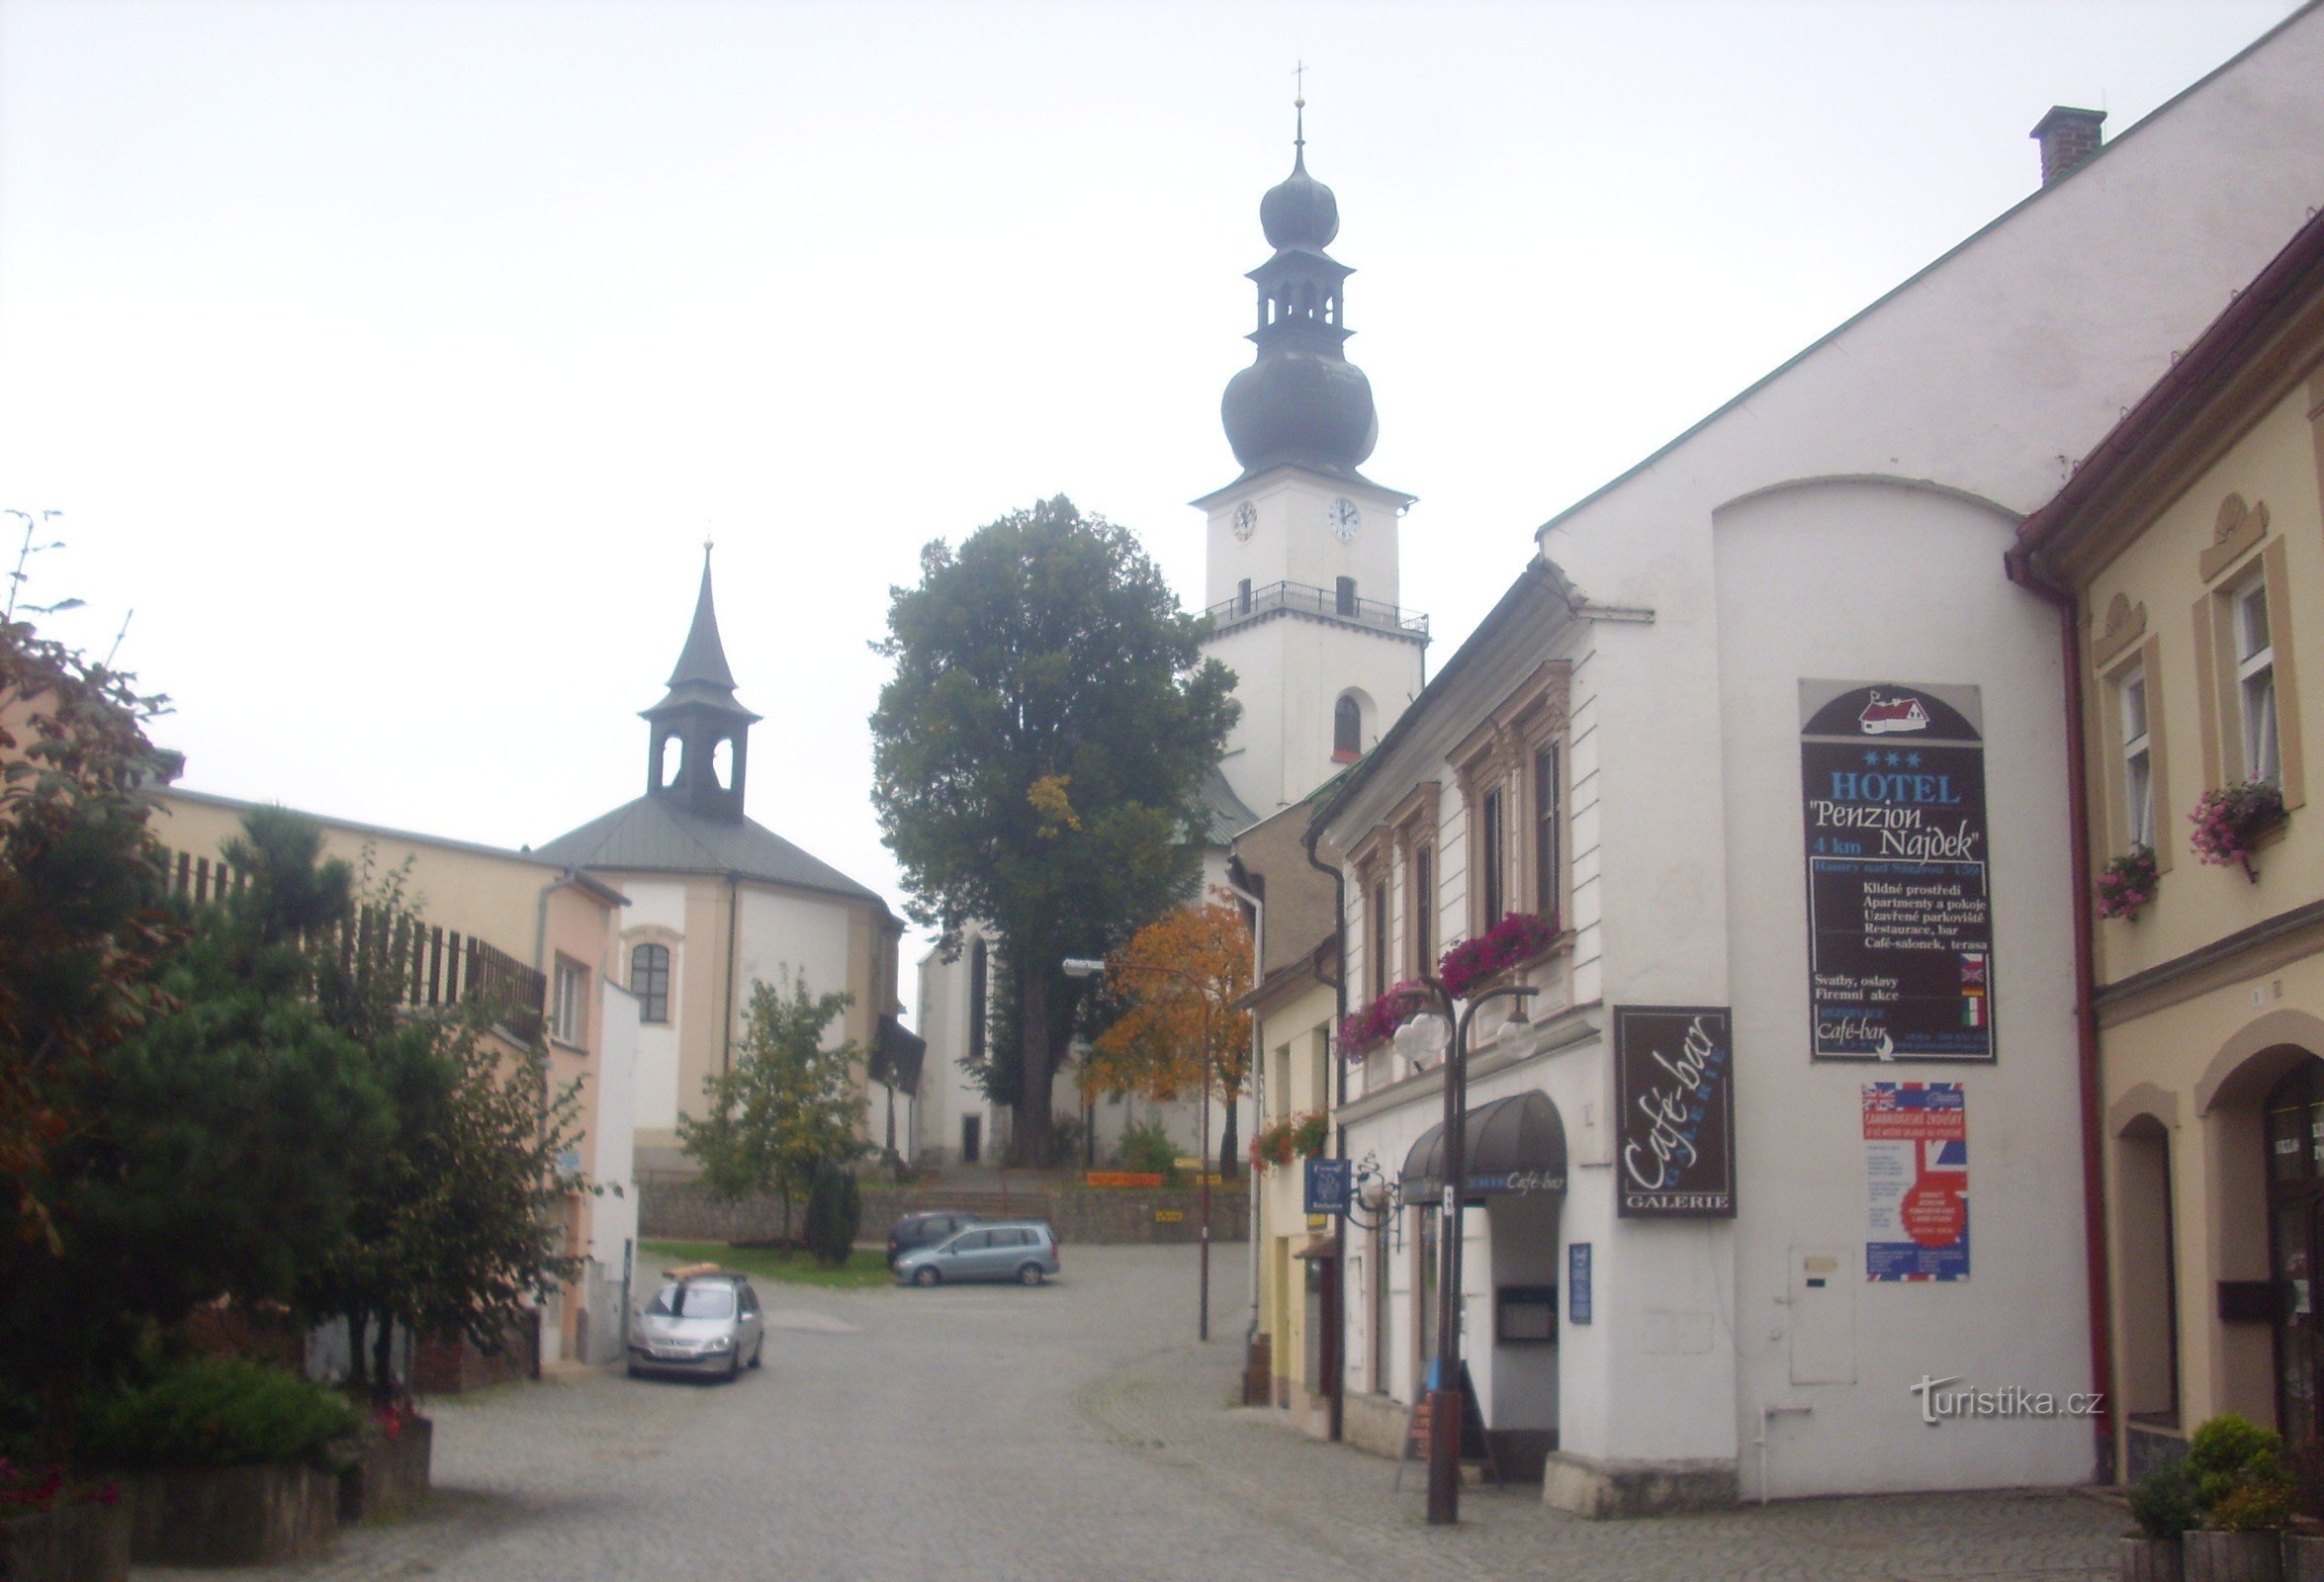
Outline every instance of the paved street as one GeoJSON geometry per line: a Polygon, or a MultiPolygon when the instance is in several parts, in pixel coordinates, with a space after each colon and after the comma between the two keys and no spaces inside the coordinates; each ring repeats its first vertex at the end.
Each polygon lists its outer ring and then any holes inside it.
{"type": "MultiPolygon", "coordinates": [[[[1704,1517],[1592,1525],[1543,1511],[1535,1491],[1470,1491],[1459,1530],[1428,1529],[1417,1471],[1392,1495],[1388,1462],[1284,1434],[1260,1412],[1227,1409],[1248,1309],[1241,1248],[1219,1250],[1210,1347],[1193,1346],[1195,1274],[1191,1250],[1066,1247],[1064,1279],[1052,1285],[835,1292],[769,1285],[767,1365],[731,1387],[596,1376],[435,1403],[437,1494],[421,1517],[347,1534],[334,1553],[310,1565],[247,1575],[336,1581],[422,1577],[488,1582],[781,1578],[812,1582],[939,1582],[943,1579],[1300,1579],[1784,1578],[2108,1578],[2120,1514],[2077,1494],[1801,1502],[1704,1517]]],[[[140,1578],[244,1575],[139,1569],[140,1578]]]]}

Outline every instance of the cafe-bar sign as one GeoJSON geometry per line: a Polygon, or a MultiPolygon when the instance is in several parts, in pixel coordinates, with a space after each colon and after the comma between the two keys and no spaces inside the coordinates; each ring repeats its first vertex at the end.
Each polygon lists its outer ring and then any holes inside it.
{"type": "Polygon", "coordinates": [[[1617,1096],[1618,1214],[1623,1217],[1734,1217],[1736,1212],[1733,1088],[1734,1068],[1729,1008],[1617,1007],[1612,1011],[1617,1096]]]}
{"type": "Polygon", "coordinates": [[[1988,1061],[1995,1057],[1993,935],[1981,707],[1976,687],[1803,680],[1800,684],[1804,816],[1808,886],[1811,1053],[1821,1059],[1988,1061]]]}

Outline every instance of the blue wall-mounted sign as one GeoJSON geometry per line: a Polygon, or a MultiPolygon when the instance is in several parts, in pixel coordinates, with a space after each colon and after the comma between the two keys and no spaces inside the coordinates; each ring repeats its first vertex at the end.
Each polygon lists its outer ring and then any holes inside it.
{"type": "Polygon", "coordinates": [[[1351,1204],[1353,1182],[1353,1163],[1345,1158],[1312,1157],[1305,1161],[1304,1184],[1304,1211],[1309,1214],[1346,1213],[1351,1204]]]}
{"type": "Polygon", "coordinates": [[[1589,1325],[1592,1321],[1592,1249],[1589,1243],[1573,1243],[1568,1246],[1567,1289],[1568,1293],[1569,1322],[1576,1325],[1589,1325]]]}

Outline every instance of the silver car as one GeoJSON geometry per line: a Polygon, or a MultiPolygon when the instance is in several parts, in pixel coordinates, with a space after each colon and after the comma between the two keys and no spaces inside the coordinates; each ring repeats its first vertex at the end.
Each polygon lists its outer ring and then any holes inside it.
{"type": "Polygon", "coordinates": [[[983,1223],[960,1231],[939,1243],[906,1251],[896,1260],[896,1278],[926,1287],[948,1281],[1015,1280],[1034,1286],[1061,1271],[1054,1233],[1045,1221],[983,1223]]]}
{"type": "Polygon", "coordinates": [[[704,1264],[667,1271],[666,1282],[631,1323],[627,1368],[631,1377],[650,1372],[735,1378],[745,1365],[759,1368],[762,1360],[765,1321],[757,1295],[747,1276],[704,1264]]]}

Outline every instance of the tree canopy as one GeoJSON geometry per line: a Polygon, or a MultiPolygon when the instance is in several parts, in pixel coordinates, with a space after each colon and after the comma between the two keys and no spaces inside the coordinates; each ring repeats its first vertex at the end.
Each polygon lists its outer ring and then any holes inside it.
{"type": "Polygon", "coordinates": [[[1110,1096],[1132,1094],[1161,1101],[1200,1095],[1227,1105],[1220,1158],[1231,1161],[1236,1155],[1232,1106],[1249,1083],[1252,1014],[1233,1007],[1251,989],[1252,935],[1243,911],[1228,894],[1214,889],[1203,905],[1173,909],[1143,927],[1109,959],[1106,988],[1117,1013],[1095,1040],[1080,1073],[1084,1094],[1110,1096]]]}
{"type": "Polygon", "coordinates": [[[860,1053],[852,1040],[825,1049],[823,1030],[853,1002],[848,993],[811,994],[803,980],[794,980],[787,994],[764,982],[755,984],[745,1029],[731,1068],[705,1078],[706,1115],[678,1117],[681,1148],[703,1165],[703,1186],[714,1195],[730,1200],[768,1191],[781,1198],[787,1235],[794,1196],[811,1188],[821,1173],[856,1160],[867,1151],[861,1132],[867,1103],[851,1075],[860,1053]]]}
{"type": "Polygon", "coordinates": [[[875,647],[897,664],[874,713],[874,807],[913,897],[908,913],[954,942],[967,920],[985,919],[1006,942],[997,1011],[1012,1037],[992,1043],[997,1098],[1015,1102],[1017,1157],[1035,1162],[1046,1153],[1053,1077],[1068,1045],[1074,988],[1059,964],[1065,956],[1099,954],[1190,893],[1199,874],[1200,794],[1235,717],[1231,672],[1201,655],[1202,620],[1187,615],[1133,534],[1057,497],[985,525],[955,550],[939,541],[923,550],[920,585],[892,588],[888,637],[875,647]]]}

